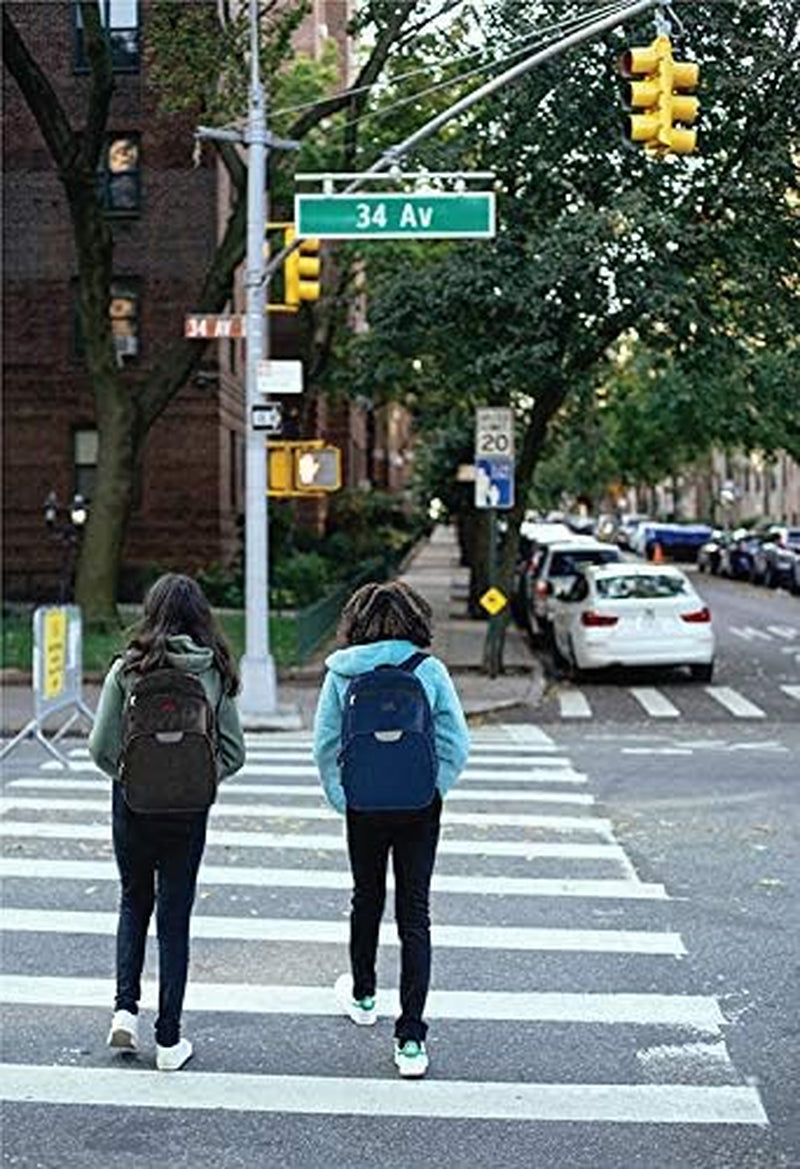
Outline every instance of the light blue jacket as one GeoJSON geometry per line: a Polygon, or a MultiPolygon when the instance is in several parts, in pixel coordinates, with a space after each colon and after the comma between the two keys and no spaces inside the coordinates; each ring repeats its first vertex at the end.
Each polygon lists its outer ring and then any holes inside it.
{"type": "MultiPolygon", "coordinates": [[[[385,664],[398,665],[420,649],[408,640],[386,640],[381,642],[351,646],[334,652],[325,659],[328,672],[324,680],[317,705],[314,727],[314,759],[318,768],[327,800],[335,810],[344,814],[346,806],[337,757],[341,747],[342,713],[346,689],[354,676],[385,664]]],[[[440,795],[444,798],[466,763],[470,745],[469,732],[460,702],[451,678],[444,664],[434,656],[428,656],[414,671],[426,691],[433,717],[436,748],[439,765],[436,783],[440,795]]]]}

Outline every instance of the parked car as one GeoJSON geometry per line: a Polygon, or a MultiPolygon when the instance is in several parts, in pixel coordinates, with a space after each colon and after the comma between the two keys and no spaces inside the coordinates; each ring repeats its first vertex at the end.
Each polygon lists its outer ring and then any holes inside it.
{"type": "Polygon", "coordinates": [[[763,583],[772,588],[780,586],[791,587],[796,556],[800,551],[800,528],[776,527],[768,530],[761,541],[754,549],[750,578],[755,583],[763,583]]]}
{"type": "Polygon", "coordinates": [[[721,550],[719,570],[720,575],[735,579],[751,579],[753,568],[754,553],[760,542],[760,538],[755,534],[745,529],[736,529],[731,535],[730,542],[721,550]]]}
{"type": "Polygon", "coordinates": [[[800,552],[796,552],[795,554],[791,580],[789,586],[792,593],[796,595],[800,595],[800,552]]]}
{"type": "Polygon", "coordinates": [[[620,517],[616,530],[615,537],[616,541],[619,546],[628,550],[632,550],[632,545],[631,540],[638,525],[650,519],[647,515],[634,513],[629,513],[620,517]]]}
{"type": "Polygon", "coordinates": [[[522,629],[530,629],[530,622],[532,583],[539,566],[543,550],[549,543],[559,540],[570,540],[575,539],[574,535],[564,523],[543,521],[526,520],[520,525],[518,554],[515,567],[513,592],[510,605],[513,617],[522,629]]]}
{"type": "Polygon", "coordinates": [[[620,563],[588,566],[556,600],[553,609],[553,633],[555,652],[575,672],[612,666],[688,666],[694,679],[709,682],[713,676],[715,644],[710,611],[683,571],[674,566],[620,563]]]}
{"type": "Polygon", "coordinates": [[[650,521],[639,525],[631,541],[632,549],[650,561],[655,554],[656,545],[660,547],[663,554],[673,560],[694,561],[700,546],[711,538],[712,530],[710,526],[703,524],[671,523],[661,523],[650,521]]]}
{"type": "Polygon", "coordinates": [[[588,537],[572,536],[569,541],[560,541],[547,545],[539,559],[532,580],[530,611],[530,628],[535,633],[547,635],[549,631],[553,599],[558,591],[571,584],[573,578],[580,573],[583,567],[590,564],[617,563],[621,561],[621,555],[618,549],[588,537]]]}
{"type": "Polygon", "coordinates": [[[697,553],[697,561],[698,571],[702,573],[708,572],[712,575],[717,575],[720,571],[720,566],[723,550],[731,540],[731,534],[721,529],[714,529],[709,539],[699,546],[697,553]]]}

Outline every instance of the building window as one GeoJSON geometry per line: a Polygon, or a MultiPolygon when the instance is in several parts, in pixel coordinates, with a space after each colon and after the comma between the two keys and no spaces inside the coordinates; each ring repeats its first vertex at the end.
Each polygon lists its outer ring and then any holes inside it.
{"type": "MultiPolygon", "coordinates": [[[[117,278],[111,282],[109,311],[111,328],[118,365],[123,366],[139,358],[140,346],[139,306],[140,300],[138,282],[135,278],[117,278]]],[[[74,325],[74,356],[77,361],[83,361],[85,357],[85,345],[80,316],[77,281],[73,281],[74,325]]]]}
{"type": "Polygon", "coordinates": [[[141,208],[141,188],[140,149],[138,135],[120,135],[109,138],[104,150],[98,175],[98,194],[101,205],[107,213],[117,215],[138,215],[141,208]]]}
{"type": "Polygon", "coordinates": [[[135,280],[113,280],[111,287],[110,313],[112,333],[118,364],[123,365],[139,356],[139,293],[135,280]]]}
{"type": "Polygon", "coordinates": [[[73,431],[72,451],[74,492],[82,497],[87,503],[91,501],[94,495],[97,469],[98,449],[98,433],[96,429],[90,428],[81,428],[73,431]]]}
{"type": "MultiPolygon", "coordinates": [[[[100,11],[100,19],[108,34],[113,70],[117,72],[138,72],[140,61],[139,0],[97,0],[100,11]]],[[[89,65],[86,48],[80,3],[75,3],[75,69],[79,72],[88,71],[89,65]]]]}

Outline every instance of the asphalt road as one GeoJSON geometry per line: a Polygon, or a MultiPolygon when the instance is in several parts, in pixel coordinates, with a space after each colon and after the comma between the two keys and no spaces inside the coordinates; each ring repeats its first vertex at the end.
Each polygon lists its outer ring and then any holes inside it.
{"type": "MultiPolygon", "coordinates": [[[[642,680],[618,676],[580,685],[591,714],[565,718],[553,679],[538,710],[518,710],[476,726],[470,770],[448,801],[433,894],[434,958],[429,1077],[422,1083],[399,1083],[391,1061],[391,1001],[374,1029],[356,1028],[336,1012],[330,987],[347,965],[348,881],[339,821],[325,816],[303,737],[251,738],[247,772],[227,786],[214,812],[195,916],[186,1028],[197,1054],[185,1071],[168,1077],[152,1071],[152,1003],[144,1004],[142,1053],[123,1057],[104,1046],[111,1006],[117,884],[109,842],[107,786],[73,741],[73,770],[60,773],[30,744],[6,760],[2,789],[4,1163],[34,1169],[154,1169],[189,1166],[412,1169],[423,1158],[445,1169],[783,1169],[800,1166],[800,1034],[798,1020],[800,829],[800,703],[780,687],[799,685],[800,602],[746,586],[700,580],[715,616],[720,647],[718,684],[733,690],[761,713],[737,714],[698,685],[658,675],[646,682],[673,702],[677,716],[650,716],[632,692],[642,680]]],[[[387,995],[398,981],[390,906],[378,982],[387,995]]],[[[145,982],[156,979],[155,946],[150,944],[145,982]]]]}
{"type": "Polygon", "coordinates": [[[800,724],[800,599],[781,590],[771,591],[752,585],[700,574],[691,569],[694,584],[711,609],[717,649],[713,686],[691,681],[687,671],[643,670],[612,670],[584,674],[576,686],[559,678],[549,654],[540,649],[548,680],[543,699],[533,715],[538,721],[571,720],[619,721],[627,725],[689,721],[709,725],[736,722],[749,726],[763,721],[800,724]],[[653,691],[662,714],[653,714],[653,691]]]}

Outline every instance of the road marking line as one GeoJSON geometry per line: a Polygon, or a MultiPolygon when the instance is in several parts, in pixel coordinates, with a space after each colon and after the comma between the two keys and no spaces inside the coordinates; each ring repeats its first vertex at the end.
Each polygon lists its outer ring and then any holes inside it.
{"type": "MultiPolygon", "coordinates": [[[[613,840],[613,830],[610,820],[591,816],[577,816],[539,815],[521,812],[505,813],[454,812],[445,805],[442,824],[480,828],[507,827],[523,829],[533,828],[555,833],[568,832],[588,832],[608,840],[613,840]]],[[[244,804],[237,805],[225,799],[213,806],[211,814],[215,821],[232,817],[243,818],[337,822],[343,823],[340,814],[326,807],[301,807],[293,805],[244,804]]],[[[21,797],[0,797],[0,815],[15,811],[73,811],[80,814],[90,811],[109,812],[109,798],[102,799],[21,797]]]]}
{"type": "MultiPolygon", "coordinates": [[[[682,958],[688,953],[678,933],[631,930],[461,926],[436,925],[431,926],[433,946],[450,949],[623,954],[682,958]]],[[[192,915],[191,931],[193,939],[329,944],[346,947],[349,941],[349,922],[343,921],[215,916],[197,912],[192,915]]],[[[117,913],[16,908],[0,906],[0,926],[4,932],[62,933],[73,935],[116,936],[118,920],[117,913]]],[[[380,945],[394,947],[399,946],[395,923],[385,922],[380,926],[380,945]]],[[[151,922],[150,934],[155,935],[155,925],[151,922]]]]}
{"type": "Polygon", "coordinates": [[[645,687],[631,687],[630,692],[643,708],[648,715],[657,718],[681,718],[681,712],[657,688],[645,687]]]}
{"type": "MultiPolygon", "coordinates": [[[[426,1016],[442,1019],[508,1020],[684,1027],[716,1035],[725,1021],[715,997],[634,993],[521,993],[431,990],[426,1003],[426,1016]]],[[[337,1016],[342,1013],[330,986],[303,986],[194,981],[188,985],[184,1007],[188,1011],[304,1015],[337,1016]]],[[[0,1002],[17,1005],[49,1005],[106,1008],[113,999],[113,979],[94,978],[0,975],[0,1002]]],[[[400,1011],[399,992],[394,988],[381,988],[377,1003],[379,1016],[396,1018],[400,1011]]],[[[142,983],[141,1007],[150,1010],[158,1007],[158,983],[153,979],[142,983]]]]}
{"type": "MultiPolygon", "coordinates": [[[[480,801],[487,802],[559,803],[580,806],[592,806],[596,798],[588,793],[567,791],[555,792],[497,788],[493,789],[467,789],[453,790],[447,795],[448,802],[480,801]]],[[[279,795],[304,796],[313,797],[321,801],[324,797],[319,782],[313,785],[272,783],[252,784],[238,782],[235,777],[226,783],[223,794],[225,806],[231,808],[235,807],[235,802],[231,797],[239,795],[275,797],[279,795]]],[[[92,791],[97,789],[97,780],[58,779],[47,776],[38,778],[22,778],[9,781],[6,788],[21,789],[41,789],[61,791],[92,791]]]]}
{"type": "MultiPolygon", "coordinates": [[[[536,843],[528,841],[464,840],[445,838],[439,841],[436,854],[468,856],[498,856],[531,860],[542,859],[597,860],[629,864],[628,857],[621,845],[610,843],[536,843]]],[[[216,830],[212,826],[207,833],[208,846],[297,851],[330,851],[343,855],[346,850],[344,834],[290,834],[284,835],[262,832],[216,830]]],[[[107,842],[111,840],[110,824],[87,824],[7,821],[0,823],[0,838],[68,840],[96,840],[107,842]]]]}
{"type": "Polygon", "coordinates": [[[756,1088],[743,1086],[696,1086],[681,1084],[581,1084],[424,1080],[408,1086],[394,1079],[320,1076],[290,1076],[231,1073],[191,1072],[178,1077],[154,1076],[149,1070],[122,1075],[114,1068],[43,1067],[21,1064],[0,1065],[1,1096],[9,1101],[96,1106],[167,1108],[179,1111],[224,1110],[246,1113],[425,1117],[442,1119],[657,1124],[725,1124],[765,1126],[769,1123],[756,1088]]]}
{"type": "MultiPolygon", "coordinates": [[[[606,898],[618,900],[669,900],[663,885],[616,879],[578,879],[497,877],[488,875],[466,876],[434,873],[431,886],[433,893],[448,894],[542,897],[606,898]]],[[[348,869],[279,868],[203,865],[200,870],[200,886],[204,888],[216,885],[255,888],[287,888],[348,890],[352,889],[352,876],[348,869]]],[[[111,861],[57,860],[45,858],[0,857],[0,876],[33,880],[118,881],[118,870],[111,861]]],[[[387,887],[394,887],[390,876],[387,887]]]]}
{"type": "Polygon", "coordinates": [[[800,701],[800,685],[796,685],[782,684],[780,689],[790,697],[799,701],[800,701]]]}
{"type": "Polygon", "coordinates": [[[775,636],[785,640],[794,640],[798,635],[798,631],[795,627],[780,625],[767,625],[767,630],[775,635],[775,636]]]}
{"type": "Polygon", "coordinates": [[[632,748],[634,747],[624,747],[620,749],[620,754],[650,756],[658,755],[669,756],[690,756],[694,753],[692,748],[650,747],[632,748]]]}
{"type": "Polygon", "coordinates": [[[561,718],[592,718],[592,710],[584,694],[578,690],[563,690],[558,693],[561,718]]]}
{"type": "Polygon", "coordinates": [[[733,688],[721,686],[708,686],[704,688],[709,695],[736,717],[743,718],[766,718],[765,712],[746,698],[733,688]]]}
{"type": "Polygon", "coordinates": [[[748,626],[745,627],[730,627],[729,631],[733,634],[747,641],[755,639],[760,639],[768,641],[774,640],[770,634],[758,629],[748,626]]]}

